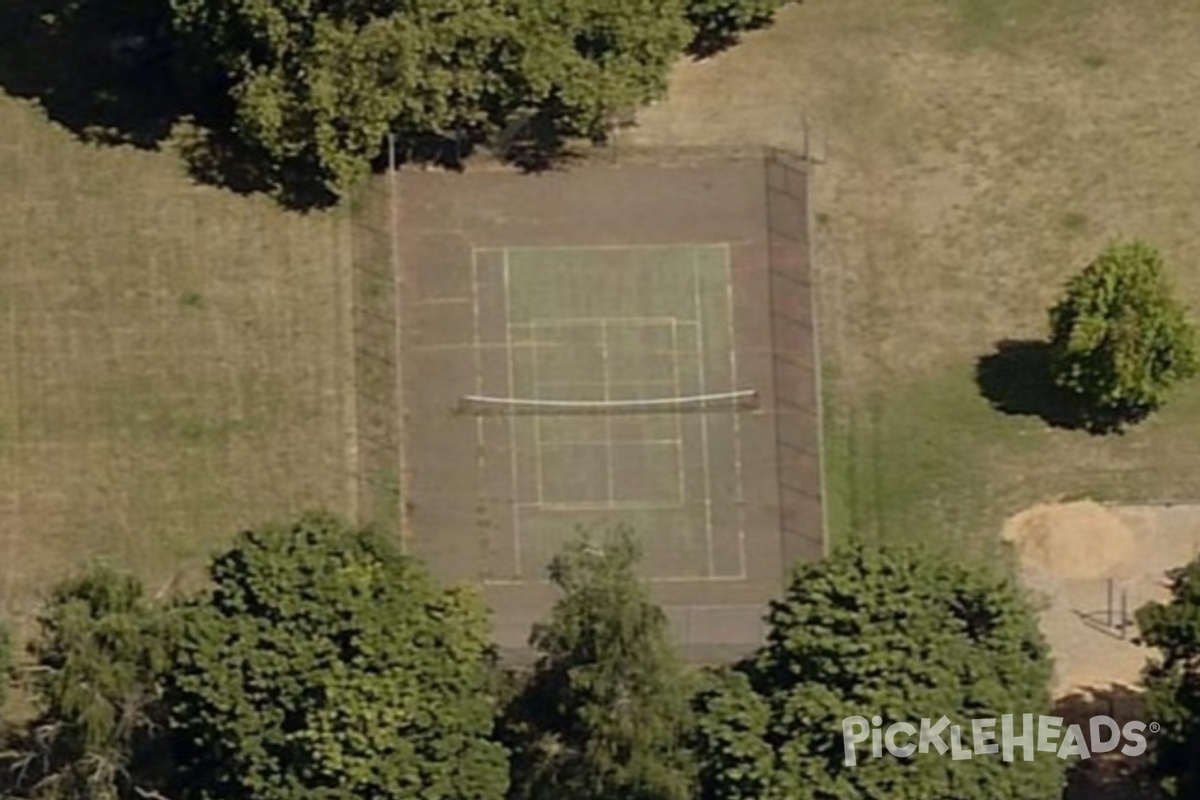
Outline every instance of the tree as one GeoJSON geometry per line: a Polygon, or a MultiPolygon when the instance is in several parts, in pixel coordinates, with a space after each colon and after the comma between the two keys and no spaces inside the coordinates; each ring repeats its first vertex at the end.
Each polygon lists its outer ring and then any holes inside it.
{"type": "Polygon", "coordinates": [[[686,10],[687,17],[695,32],[690,50],[701,55],[709,54],[736,42],[742,32],[760,27],[769,23],[777,10],[794,0],[688,0],[686,10]]]}
{"type": "Polygon", "coordinates": [[[422,567],[376,535],[349,529],[330,517],[308,516],[295,523],[247,532],[211,565],[212,591],[183,610],[179,645],[166,688],[184,781],[178,796],[211,798],[252,797],[258,800],[297,800],[327,798],[499,800],[507,788],[506,751],[492,740],[495,704],[490,692],[488,625],[480,600],[472,593],[437,588],[422,567]]]}
{"type": "Polygon", "coordinates": [[[665,94],[670,68],[693,34],[685,16],[683,0],[513,0],[512,5],[515,35],[503,43],[501,61],[506,67],[504,100],[498,104],[504,119],[527,111],[533,114],[534,124],[550,131],[553,136],[582,136],[603,140],[615,117],[627,113],[665,94]]]}
{"type": "Polygon", "coordinates": [[[137,788],[145,788],[162,764],[159,697],[159,681],[167,661],[170,637],[165,615],[146,601],[138,579],[98,566],[55,587],[40,620],[40,631],[31,648],[36,664],[31,685],[38,713],[25,739],[21,763],[22,785],[31,795],[102,800],[135,797],[137,788]]]}
{"type": "Polygon", "coordinates": [[[230,100],[236,136],[264,159],[278,183],[300,174],[339,193],[349,189],[367,172],[390,129],[408,146],[432,139],[474,142],[506,125],[517,114],[528,115],[558,133],[597,135],[612,113],[644,102],[665,90],[668,67],[691,35],[680,0],[386,0],[371,3],[324,0],[172,0],[176,29],[183,43],[181,63],[186,85],[213,87],[230,100]]]}
{"type": "Polygon", "coordinates": [[[1152,739],[1149,760],[1151,771],[1169,797],[1194,798],[1200,791],[1200,558],[1171,574],[1171,600],[1164,604],[1151,602],[1137,612],[1137,624],[1142,642],[1161,651],[1156,662],[1147,667],[1144,674],[1146,719],[1152,719],[1162,726],[1152,739]]]}
{"type": "Polygon", "coordinates": [[[509,708],[508,732],[514,748],[512,797],[522,800],[612,800],[684,800],[691,796],[691,768],[684,741],[689,719],[689,681],[670,640],[665,615],[651,600],[634,572],[639,553],[628,529],[614,530],[602,543],[588,536],[568,546],[551,564],[551,579],[564,592],[547,623],[536,626],[531,641],[541,656],[524,690],[509,708]]]}
{"type": "Polygon", "coordinates": [[[503,22],[495,3],[472,0],[416,0],[412,2],[347,3],[325,0],[172,0],[175,27],[183,46],[185,84],[211,83],[231,101],[234,132],[247,146],[261,155],[277,182],[288,182],[295,173],[334,190],[346,190],[364,176],[390,128],[407,137],[451,136],[483,124],[484,96],[493,89],[489,66],[503,22]]]}
{"type": "Polygon", "coordinates": [[[998,755],[959,760],[935,754],[871,758],[869,745],[862,745],[855,765],[846,765],[842,724],[847,718],[880,716],[883,729],[902,721],[919,727],[921,720],[948,717],[953,724],[965,725],[963,743],[971,745],[971,719],[1049,712],[1051,666],[1030,605],[1008,579],[914,549],[856,549],[839,552],[824,562],[797,567],[783,598],[771,604],[769,640],[757,655],[731,670],[699,697],[696,747],[702,767],[700,796],[707,800],[842,799],[873,797],[920,800],[1043,800],[1061,794],[1064,763],[1052,754],[1040,754],[1034,761],[1005,763],[998,755]]]}
{"type": "Polygon", "coordinates": [[[1067,284],[1065,295],[1050,311],[1051,339],[1051,368],[1055,383],[1069,392],[1077,399],[1085,423],[1095,430],[1114,430],[1144,418],[1162,405],[1169,391],[1178,382],[1194,375],[1197,366],[1194,330],[1187,320],[1184,307],[1174,299],[1160,253],[1146,242],[1136,241],[1112,245],[1067,284]]]}

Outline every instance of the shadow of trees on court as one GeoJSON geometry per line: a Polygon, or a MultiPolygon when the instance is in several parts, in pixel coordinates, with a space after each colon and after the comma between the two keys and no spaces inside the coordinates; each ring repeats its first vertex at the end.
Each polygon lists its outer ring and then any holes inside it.
{"type": "MultiPolygon", "coordinates": [[[[1165,800],[1164,796],[1143,769],[1146,762],[1144,756],[1132,757],[1123,755],[1118,749],[1109,753],[1093,754],[1089,759],[1075,762],[1069,774],[1064,800],[1165,800]]],[[[1141,692],[1130,686],[1116,684],[1087,691],[1079,690],[1057,700],[1054,714],[1063,718],[1063,725],[1078,724],[1086,733],[1089,720],[1096,716],[1109,716],[1121,726],[1132,720],[1151,722],[1145,719],[1141,692]]],[[[1146,733],[1148,741],[1153,735],[1146,733]]]]}
{"type": "Polygon", "coordinates": [[[1052,427],[1101,433],[1105,429],[1086,415],[1085,411],[1073,396],[1056,385],[1052,379],[1049,342],[1035,340],[1006,340],[996,342],[994,351],[978,359],[975,371],[975,380],[981,395],[997,410],[1005,414],[1021,416],[1036,416],[1052,427]]]}

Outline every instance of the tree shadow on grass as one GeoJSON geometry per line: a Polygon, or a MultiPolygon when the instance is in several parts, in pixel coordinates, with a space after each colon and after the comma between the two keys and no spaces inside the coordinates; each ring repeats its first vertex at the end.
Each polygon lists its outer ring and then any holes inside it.
{"type": "Polygon", "coordinates": [[[50,119],[72,132],[81,141],[106,145],[130,145],[144,149],[160,149],[169,139],[178,146],[192,179],[243,194],[270,193],[286,208],[301,210],[330,206],[338,199],[309,171],[292,167],[278,168],[232,136],[228,110],[215,100],[219,95],[186,91],[176,79],[168,0],[3,0],[0,4],[0,92],[38,102],[50,119]],[[197,124],[179,126],[186,119],[197,124]]]}
{"type": "MultiPolygon", "coordinates": [[[[320,165],[299,161],[281,165],[236,137],[225,87],[183,86],[176,78],[176,56],[171,35],[169,0],[0,0],[0,92],[36,101],[51,119],[85,142],[159,149],[169,141],[179,151],[193,180],[243,194],[268,194],[289,210],[307,211],[331,207],[341,198],[326,185],[320,165]]],[[[525,172],[541,172],[565,166],[577,157],[543,112],[509,130],[498,155],[502,161],[525,172]]],[[[430,165],[459,170],[485,140],[479,131],[454,136],[430,136],[404,141],[398,148],[397,163],[430,165]]],[[[389,160],[383,147],[373,171],[383,173],[389,160]]]]}
{"type": "Polygon", "coordinates": [[[1093,435],[1121,434],[1147,417],[1150,409],[1128,406],[1106,409],[1093,408],[1081,402],[1078,397],[1056,385],[1052,379],[1049,342],[1034,340],[1000,340],[994,352],[980,358],[976,365],[976,382],[980,392],[996,410],[1012,415],[1036,416],[1052,427],[1085,431],[1093,435]]]}
{"type": "Polygon", "coordinates": [[[36,100],[52,119],[85,141],[155,148],[167,137],[181,112],[179,97],[171,79],[171,57],[166,0],[81,0],[72,4],[53,0],[8,0],[0,5],[0,88],[10,95],[36,100]]]}
{"type": "Polygon", "coordinates": [[[1003,340],[996,343],[995,351],[977,360],[975,374],[976,382],[982,396],[997,410],[1005,414],[1023,416],[1037,416],[1052,427],[1074,430],[1092,430],[1093,426],[1076,400],[1067,392],[1056,386],[1051,375],[1050,350],[1048,342],[1032,340],[1003,340]]]}
{"type": "Polygon", "coordinates": [[[302,212],[324,209],[337,204],[339,198],[318,176],[318,171],[295,165],[276,165],[232,134],[228,125],[214,124],[211,119],[208,127],[190,126],[178,141],[180,152],[190,176],[198,182],[226,189],[239,194],[264,194],[272,196],[280,205],[289,210],[302,212]]]}

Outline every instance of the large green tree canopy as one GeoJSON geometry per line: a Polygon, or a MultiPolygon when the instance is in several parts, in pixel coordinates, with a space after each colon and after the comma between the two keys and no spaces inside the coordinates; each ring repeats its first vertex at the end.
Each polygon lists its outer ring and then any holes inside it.
{"type": "Polygon", "coordinates": [[[156,729],[161,720],[158,682],[167,663],[171,638],[167,614],[149,603],[138,580],[99,565],[61,583],[53,589],[39,621],[39,634],[30,647],[37,664],[31,683],[32,697],[38,713],[23,744],[24,766],[19,770],[21,786],[40,796],[91,798],[131,797],[154,786],[156,774],[168,768],[156,729]]]}
{"type": "Polygon", "coordinates": [[[679,0],[172,0],[176,29],[181,39],[185,72],[226,92],[232,103],[235,133],[283,174],[291,171],[315,175],[333,190],[345,190],[365,173],[390,129],[409,143],[432,137],[473,138],[501,128],[517,113],[531,115],[565,133],[598,135],[613,112],[642,104],[665,90],[668,67],[692,35],[679,0]]]}
{"type": "Polygon", "coordinates": [[[532,642],[542,655],[522,694],[513,703],[508,716],[509,735],[514,744],[514,799],[519,800],[611,800],[686,800],[691,797],[692,775],[684,739],[689,722],[690,683],[671,641],[664,612],[652,603],[635,572],[639,552],[629,531],[619,528],[605,537],[589,537],[571,544],[552,564],[551,577],[564,593],[547,622],[536,627],[532,642]]]}
{"type": "Polygon", "coordinates": [[[1050,311],[1052,369],[1056,382],[1079,400],[1085,423],[1099,430],[1113,429],[1142,418],[1162,405],[1172,385],[1195,374],[1197,363],[1195,334],[1182,303],[1175,299],[1160,252],[1149,244],[1136,240],[1112,245],[1068,283],[1063,297],[1050,311]]]}
{"type": "Polygon", "coordinates": [[[870,745],[855,765],[846,765],[842,721],[851,717],[882,717],[882,725],[948,717],[952,723],[964,725],[969,746],[972,719],[1048,713],[1051,667],[1031,607],[1008,579],[917,550],[853,549],[796,570],[784,597],[771,606],[769,642],[754,659],[727,673],[719,683],[701,696],[698,745],[702,766],[703,797],[713,800],[858,800],[867,796],[903,800],[1044,800],[1061,795],[1064,764],[1051,753],[1040,753],[1034,761],[1006,763],[998,756],[979,755],[969,760],[954,760],[948,755],[868,758],[870,745]]]}
{"type": "Polygon", "coordinates": [[[421,567],[378,536],[350,530],[328,517],[308,517],[295,524],[247,532],[211,566],[212,592],[183,611],[181,641],[166,689],[172,724],[178,734],[185,781],[180,796],[268,800],[425,798],[429,800],[500,800],[508,787],[505,750],[491,739],[495,708],[490,686],[488,628],[483,606],[474,594],[437,588],[421,567]]]}

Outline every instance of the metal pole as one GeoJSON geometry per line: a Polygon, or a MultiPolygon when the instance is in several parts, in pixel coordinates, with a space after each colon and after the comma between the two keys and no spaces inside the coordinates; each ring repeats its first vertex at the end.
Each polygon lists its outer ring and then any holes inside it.
{"type": "Polygon", "coordinates": [[[1110,629],[1114,627],[1114,580],[1110,577],[1107,581],[1107,625],[1110,629]]]}
{"type": "Polygon", "coordinates": [[[1123,589],[1121,596],[1121,635],[1122,639],[1125,639],[1129,622],[1127,611],[1127,591],[1123,589]]]}

